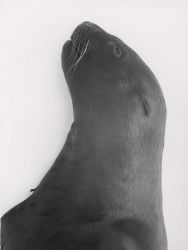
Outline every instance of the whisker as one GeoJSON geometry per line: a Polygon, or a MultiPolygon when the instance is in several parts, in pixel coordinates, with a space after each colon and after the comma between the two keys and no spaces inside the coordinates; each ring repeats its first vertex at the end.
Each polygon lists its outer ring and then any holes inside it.
{"type": "MultiPolygon", "coordinates": [[[[72,62],[73,63],[77,55],[78,51],[76,51],[76,48],[73,44],[72,50],[70,54],[66,60],[67,63],[70,59],[72,62]]],[[[74,41],[75,39],[75,44],[77,44],[77,40],[80,40],[78,38],[79,34],[77,32],[75,35],[74,41]]]]}
{"type": "Polygon", "coordinates": [[[80,57],[78,59],[73,66],[74,66],[79,63],[79,62],[82,58],[86,52],[89,42],[89,39],[84,50],[80,57]]]}
{"type": "Polygon", "coordinates": [[[79,44],[77,50],[73,57],[72,64],[69,69],[70,72],[72,69],[73,69],[77,55],[78,55],[80,47],[80,42],[79,44]]]}
{"type": "MultiPolygon", "coordinates": [[[[75,70],[76,70],[76,66],[75,61],[74,59],[73,62],[70,68],[69,73],[71,73],[71,77],[72,77],[75,70]]],[[[80,54],[82,54],[83,48],[81,48],[81,52],[79,51],[80,54]]],[[[76,60],[76,55],[75,58],[76,60]]]]}
{"type": "Polygon", "coordinates": [[[77,47],[75,55],[72,63],[74,64],[76,60],[76,58],[80,51],[81,43],[79,43],[77,47]]]}
{"type": "Polygon", "coordinates": [[[72,71],[71,74],[72,72],[71,77],[72,77],[74,73],[77,68],[78,64],[85,54],[87,50],[89,43],[89,39],[86,44],[85,48],[82,48],[81,50],[81,54],[77,61],[72,65],[70,71],[69,70],[69,74],[71,70],[72,71]]]}
{"type": "MultiPolygon", "coordinates": [[[[79,59],[78,58],[76,64],[75,62],[72,68],[73,69],[72,73],[75,73],[73,72],[77,69],[78,63],[77,63],[79,59]]],[[[80,54],[82,55],[82,54],[84,50],[82,47],[80,54]]],[[[80,58],[82,56],[78,57],[80,58]]]]}

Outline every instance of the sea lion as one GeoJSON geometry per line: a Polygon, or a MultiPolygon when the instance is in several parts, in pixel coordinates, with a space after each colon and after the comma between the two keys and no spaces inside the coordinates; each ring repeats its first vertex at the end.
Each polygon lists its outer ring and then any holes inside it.
{"type": "Polygon", "coordinates": [[[3,250],[111,250],[167,250],[167,242],[162,209],[161,168],[166,116],[166,107],[163,95],[157,80],[149,68],[136,53],[118,38],[108,33],[98,26],[89,22],[84,22],[77,27],[68,41],[64,44],[62,54],[62,66],[72,99],[74,115],[74,121],[63,148],[50,170],[30,197],[12,209],[2,217],[2,240],[3,250]]]}

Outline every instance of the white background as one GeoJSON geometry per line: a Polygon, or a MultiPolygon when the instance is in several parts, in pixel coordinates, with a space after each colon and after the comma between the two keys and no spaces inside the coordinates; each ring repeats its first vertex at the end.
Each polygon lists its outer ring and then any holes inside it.
{"type": "Polygon", "coordinates": [[[64,143],[73,119],[71,101],[67,86],[60,66],[60,56],[63,43],[68,39],[75,26],[86,20],[94,22],[101,26],[109,32],[121,38],[141,56],[150,67],[157,77],[163,90],[168,110],[163,167],[163,180],[164,214],[168,237],[169,250],[188,250],[188,132],[188,32],[188,1],[144,1],[102,0],[98,1],[80,0],[72,1],[52,0],[1,0],[0,7],[0,134],[0,215],[27,197],[30,189],[35,187],[43,176],[53,163],[64,143]]]}

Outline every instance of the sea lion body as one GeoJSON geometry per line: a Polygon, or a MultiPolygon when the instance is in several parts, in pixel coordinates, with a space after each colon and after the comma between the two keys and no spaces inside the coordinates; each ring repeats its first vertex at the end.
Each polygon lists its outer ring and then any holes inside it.
{"type": "Polygon", "coordinates": [[[96,25],[85,21],[75,29],[70,40],[64,44],[62,56],[62,65],[71,95],[72,99],[74,115],[74,122],[68,135],[65,145],[51,168],[32,195],[5,214],[2,219],[2,240],[3,250],[111,250],[167,250],[167,242],[162,210],[161,167],[166,115],[166,108],[164,98],[158,82],[151,71],[138,55],[118,38],[109,34],[96,25]]]}

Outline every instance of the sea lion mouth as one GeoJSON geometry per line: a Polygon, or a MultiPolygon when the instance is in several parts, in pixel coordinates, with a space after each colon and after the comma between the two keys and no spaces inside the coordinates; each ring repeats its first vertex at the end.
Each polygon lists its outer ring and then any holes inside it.
{"type": "Polygon", "coordinates": [[[67,57],[67,73],[71,75],[75,72],[80,62],[86,53],[89,49],[91,45],[91,37],[92,33],[99,31],[103,31],[100,27],[93,23],[89,22],[83,22],[76,27],[71,36],[71,40],[69,40],[65,43],[64,47],[63,52],[65,52],[65,57],[67,57]],[[66,49],[65,47],[69,47],[68,52],[69,53],[66,53],[66,49]]]}

